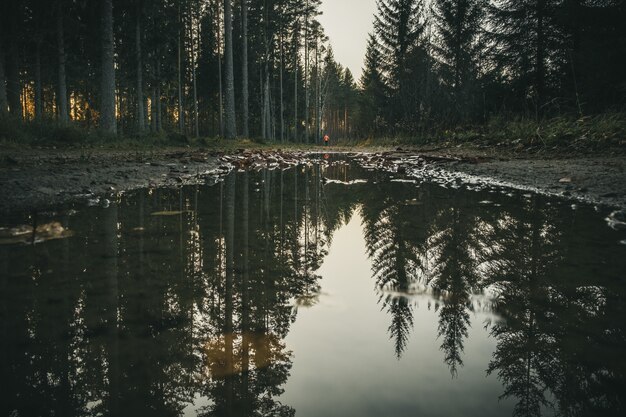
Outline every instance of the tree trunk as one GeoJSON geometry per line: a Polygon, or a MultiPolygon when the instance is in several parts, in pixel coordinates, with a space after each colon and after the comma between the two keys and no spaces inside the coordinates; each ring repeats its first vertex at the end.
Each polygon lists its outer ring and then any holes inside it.
{"type": "Polygon", "coordinates": [[[156,104],[156,128],[157,132],[161,132],[163,128],[162,123],[162,114],[161,91],[161,67],[160,63],[161,63],[159,58],[157,58],[156,67],[156,98],[155,96],[156,104]]]}
{"type": "Polygon", "coordinates": [[[137,84],[137,124],[138,132],[141,133],[144,131],[145,123],[144,97],[143,92],[143,73],[141,39],[141,26],[142,6],[141,2],[138,2],[137,7],[137,12],[135,30],[136,56],[137,84]]]}
{"type": "MultiPolygon", "coordinates": [[[[197,91],[196,68],[196,52],[200,48],[196,49],[196,37],[194,33],[193,24],[190,24],[190,32],[192,68],[193,86],[193,102],[194,124],[194,135],[197,139],[199,136],[199,125],[198,104],[197,91]]],[[[195,16],[197,24],[197,33],[199,37],[199,17],[195,16]]],[[[192,15],[190,10],[190,16],[192,15]]]]}
{"type": "Polygon", "coordinates": [[[66,57],[64,45],[63,10],[63,5],[61,1],[59,1],[56,16],[56,26],[57,48],[58,71],[57,100],[57,113],[59,122],[63,123],[67,123],[69,119],[67,111],[68,107],[66,77],[66,57]]]}
{"type": "Polygon", "coordinates": [[[7,96],[10,113],[15,117],[21,119],[22,117],[21,90],[19,75],[19,67],[17,46],[15,41],[10,41],[8,50],[6,67],[7,85],[7,96]]]}
{"type": "Polygon", "coordinates": [[[4,52],[3,47],[2,40],[0,40],[0,115],[5,115],[8,111],[8,106],[6,84],[6,80],[4,68],[4,52]]]}
{"type": "Polygon", "coordinates": [[[294,142],[298,142],[298,61],[299,43],[299,39],[298,35],[299,27],[296,21],[296,26],[294,34],[294,40],[295,38],[294,46],[295,50],[294,51],[294,142]]]}
{"type": "Polygon", "coordinates": [[[280,133],[281,143],[284,143],[284,112],[283,83],[284,61],[283,34],[282,26],[281,26],[280,39],[280,133]]]}
{"type": "Polygon", "coordinates": [[[178,11],[178,22],[179,26],[178,31],[177,59],[178,92],[178,116],[179,132],[183,135],[185,128],[184,113],[183,109],[182,78],[182,57],[183,41],[182,39],[183,25],[180,4],[179,2],[178,11]]]}
{"type": "Polygon", "coordinates": [[[248,9],[247,0],[241,0],[242,16],[242,89],[243,111],[242,119],[243,125],[243,136],[248,139],[249,135],[249,106],[248,65],[248,9]]]}
{"type": "Polygon", "coordinates": [[[264,112],[263,110],[264,123],[266,130],[263,134],[264,138],[268,139],[272,139],[271,119],[270,104],[270,93],[269,66],[266,62],[265,69],[264,94],[264,112]]]}
{"type": "Polygon", "coordinates": [[[236,123],[235,100],[233,57],[232,13],[232,7],[231,0],[225,0],[224,5],[224,31],[226,67],[225,70],[226,83],[225,90],[225,137],[228,139],[234,139],[236,136],[236,123]]]}
{"type": "Polygon", "coordinates": [[[544,32],[545,6],[545,0],[537,0],[537,34],[536,57],[536,97],[537,115],[541,114],[541,108],[543,104],[545,77],[545,65],[544,61],[545,53],[545,36],[544,32]]]}
{"type": "Polygon", "coordinates": [[[319,35],[316,39],[316,137],[315,142],[320,141],[321,139],[321,118],[322,114],[321,97],[321,74],[319,62],[319,35]]]}
{"type": "Polygon", "coordinates": [[[308,40],[309,32],[309,4],[308,0],[306,2],[305,29],[304,41],[305,49],[305,59],[304,78],[303,76],[305,91],[305,133],[304,142],[307,143],[309,142],[309,38],[308,40]]]}
{"type": "Polygon", "coordinates": [[[220,2],[216,2],[217,10],[217,33],[218,55],[218,67],[219,101],[219,133],[220,137],[224,137],[224,111],[223,88],[222,65],[222,53],[221,46],[222,40],[220,34],[222,33],[221,22],[220,15],[221,17],[220,2]]]}
{"type": "Polygon", "coordinates": [[[102,0],[101,18],[102,20],[102,71],[101,88],[100,129],[105,132],[115,135],[117,131],[116,106],[116,88],[114,58],[113,10],[112,5],[112,0],[102,0]]]}
{"type": "Polygon", "coordinates": [[[157,114],[156,109],[157,95],[157,91],[156,87],[152,87],[152,93],[150,109],[151,117],[150,124],[152,133],[157,132],[157,114]]]}
{"type": "Polygon", "coordinates": [[[34,71],[35,85],[34,94],[35,92],[35,98],[34,102],[35,106],[35,117],[37,120],[41,120],[43,116],[43,98],[42,89],[41,66],[41,42],[42,41],[38,40],[36,45],[35,52],[35,67],[34,71]]]}

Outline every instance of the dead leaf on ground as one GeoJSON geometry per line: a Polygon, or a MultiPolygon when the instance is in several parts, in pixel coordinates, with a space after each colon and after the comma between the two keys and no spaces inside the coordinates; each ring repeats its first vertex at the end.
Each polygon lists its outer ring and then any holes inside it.
{"type": "Polygon", "coordinates": [[[151,216],[175,216],[183,214],[190,212],[191,211],[157,211],[159,212],[155,212],[151,213],[151,216]]]}
{"type": "Polygon", "coordinates": [[[29,225],[22,225],[10,228],[0,228],[0,244],[22,244],[39,243],[51,240],[62,239],[73,236],[73,232],[65,228],[58,222],[52,222],[40,225],[33,231],[33,227],[29,225]]]}

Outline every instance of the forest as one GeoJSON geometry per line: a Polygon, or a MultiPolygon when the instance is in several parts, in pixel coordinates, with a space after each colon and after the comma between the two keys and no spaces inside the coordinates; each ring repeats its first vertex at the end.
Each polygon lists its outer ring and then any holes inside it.
{"type": "Polygon", "coordinates": [[[317,143],[326,132],[336,139],[357,140],[397,137],[424,139],[447,133],[473,131],[512,121],[542,122],[565,119],[589,125],[597,122],[597,116],[609,117],[618,133],[625,130],[626,78],[626,2],[616,0],[378,0],[360,80],[356,80],[350,71],[335,60],[331,43],[319,21],[321,0],[13,0],[3,2],[0,33],[0,140],[17,141],[32,138],[80,142],[84,136],[145,138],[158,137],[185,142],[193,138],[249,138],[274,143],[317,143]]]}

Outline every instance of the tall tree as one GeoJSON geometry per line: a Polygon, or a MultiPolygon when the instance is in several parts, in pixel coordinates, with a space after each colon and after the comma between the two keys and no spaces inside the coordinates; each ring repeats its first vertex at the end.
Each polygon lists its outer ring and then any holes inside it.
{"type": "Polygon", "coordinates": [[[228,139],[234,139],[236,135],[235,89],[234,82],[233,46],[232,4],[231,0],[224,0],[224,36],[225,58],[225,137],[228,139]]]}
{"type": "Polygon", "coordinates": [[[57,112],[59,122],[64,123],[68,122],[69,118],[68,113],[67,87],[66,74],[66,57],[64,35],[64,21],[65,5],[63,0],[58,0],[56,10],[55,9],[57,52],[57,112]]]}
{"type": "Polygon", "coordinates": [[[5,72],[7,80],[7,97],[10,113],[17,118],[22,118],[21,84],[20,77],[20,61],[19,46],[22,44],[18,24],[23,20],[23,6],[22,2],[7,2],[4,7],[3,20],[3,28],[6,32],[5,36],[7,47],[5,66],[5,72]]]}
{"type": "Polygon", "coordinates": [[[456,114],[462,117],[468,110],[470,106],[469,100],[470,90],[475,84],[475,80],[478,76],[478,60],[481,55],[483,45],[479,42],[484,13],[484,0],[436,0],[434,4],[434,23],[436,31],[434,42],[434,51],[440,67],[439,72],[445,86],[450,89],[453,97],[452,103],[456,114]]]}
{"type": "Polygon", "coordinates": [[[6,84],[6,80],[4,68],[4,49],[3,40],[0,35],[0,116],[5,114],[8,110],[8,106],[6,84]]]}
{"type": "Polygon", "coordinates": [[[392,114],[396,114],[405,119],[412,118],[417,106],[416,101],[416,89],[412,87],[416,77],[423,75],[416,72],[416,63],[421,62],[420,49],[420,41],[425,31],[424,10],[424,0],[378,0],[377,4],[378,10],[374,25],[381,54],[381,65],[391,94],[393,110],[392,114]]]}
{"type": "Polygon", "coordinates": [[[101,101],[100,112],[100,129],[105,132],[112,134],[117,134],[116,103],[116,82],[114,56],[113,8],[111,0],[102,0],[101,5],[101,21],[102,25],[101,32],[101,82],[100,97],[101,101]]]}
{"type": "Polygon", "coordinates": [[[560,61],[559,54],[563,53],[562,44],[563,40],[562,33],[557,26],[556,13],[560,0],[494,0],[489,9],[489,24],[487,25],[490,39],[496,47],[494,58],[503,73],[510,79],[519,97],[531,96],[533,103],[533,109],[537,115],[544,110],[548,95],[549,79],[556,69],[550,62],[560,61]]]}
{"type": "Polygon", "coordinates": [[[382,58],[378,43],[374,34],[370,34],[367,46],[365,60],[365,65],[360,82],[360,86],[361,92],[359,100],[359,120],[362,131],[366,134],[372,134],[379,133],[386,123],[384,113],[387,108],[387,98],[388,94],[387,89],[380,65],[382,58]]]}
{"type": "Polygon", "coordinates": [[[137,126],[139,133],[143,132],[145,125],[144,95],[143,92],[143,71],[142,48],[142,26],[141,22],[143,14],[143,0],[137,0],[135,22],[135,42],[136,64],[136,80],[137,84],[136,88],[137,102],[137,126]]]}
{"type": "Polygon", "coordinates": [[[243,129],[242,133],[245,138],[249,137],[249,88],[248,59],[248,0],[241,0],[242,26],[242,103],[242,119],[243,129]]]}

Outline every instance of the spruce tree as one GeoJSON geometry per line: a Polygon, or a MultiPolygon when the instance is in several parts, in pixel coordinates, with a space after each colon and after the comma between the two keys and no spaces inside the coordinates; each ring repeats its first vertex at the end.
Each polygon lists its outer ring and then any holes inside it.
{"type": "Polygon", "coordinates": [[[384,112],[387,107],[387,89],[381,69],[381,63],[382,59],[376,38],[374,34],[370,34],[367,46],[365,60],[365,65],[360,82],[361,93],[359,99],[359,119],[361,128],[365,133],[370,134],[378,133],[380,129],[385,123],[384,112]]]}
{"type": "Polygon", "coordinates": [[[105,132],[112,134],[116,134],[117,130],[116,105],[116,89],[114,41],[112,0],[103,0],[101,7],[101,22],[102,26],[101,41],[101,63],[102,67],[101,72],[101,85],[100,98],[101,102],[100,115],[100,129],[105,132]]]}
{"type": "Polygon", "coordinates": [[[225,136],[228,139],[234,139],[236,135],[235,91],[234,80],[233,48],[232,5],[231,0],[224,0],[224,33],[225,63],[225,136]]]}
{"type": "Polygon", "coordinates": [[[557,23],[556,14],[561,0],[494,0],[489,9],[489,37],[493,44],[494,60],[502,74],[509,79],[514,90],[519,98],[531,97],[534,110],[539,113],[543,110],[548,99],[548,91],[550,87],[550,80],[557,69],[553,63],[560,61],[559,55],[563,53],[563,34],[557,23]]]}
{"type": "Polygon", "coordinates": [[[391,94],[391,114],[395,115],[397,122],[414,118],[419,106],[417,102],[419,94],[415,82],[424,77],[423,68],[419,63],[423,57],[421,41],[425,31],[424,6],[424,0],[377,0],[378,12],[376,16],[374,25],[381,54],[381,65],[386,82],[391,94]]]}
{"type": "Polygon", "coordinates": [[[435,55],[438,60],[439,75],[445,87],[450,90],[453,100],[453,109],[459,118],[469,110],[471,90],[475,85],[478,74],[478,62],[483,46],[480,42],[481,26],[483,22],[485,4],[483,0],[434,0],[434,24],[436,31],[433,47],[435,55]]]}

